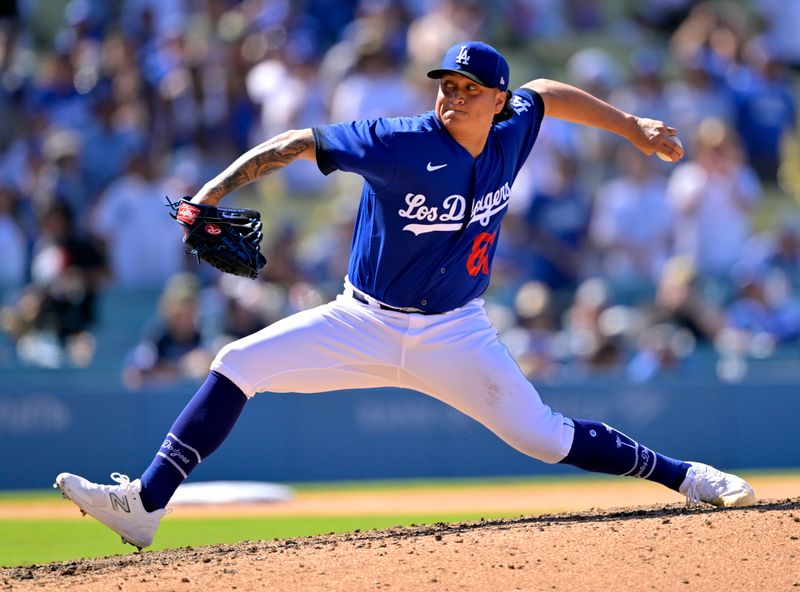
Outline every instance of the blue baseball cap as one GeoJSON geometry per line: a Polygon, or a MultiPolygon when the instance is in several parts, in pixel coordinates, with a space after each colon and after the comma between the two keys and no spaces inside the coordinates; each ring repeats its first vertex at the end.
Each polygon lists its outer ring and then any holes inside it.
{"type": "Polygon", "coordinates": [[[507,90],[509,81],[509,67],[507,61],[496,49],[485,43],[474,41],[468,41],[453,45],[445,54],[440,68],[432,70],[427,73],[428,78],[438,79],[447,73],[454,73],[463,75],[483,86],[507,90]]]}

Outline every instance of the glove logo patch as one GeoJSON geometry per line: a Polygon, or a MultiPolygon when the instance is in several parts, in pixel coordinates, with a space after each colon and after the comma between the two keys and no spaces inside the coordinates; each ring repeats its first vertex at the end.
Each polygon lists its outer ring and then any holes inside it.
{"type": "Polygon", "coordinates": [[[177,220],[188,224],[193,224],[200,212],[200,209],[186,202],[182,202],[178,210],[176,217],[177,220]]]}
{"type": "Polygon", "coordinates": [[[190,203],[190,197],[184,197],[179,201],[173,202],[166,198],[171,210],[170,215],[185,227],[183,242],[187,248],[186,253],[196,255],[199,262],[202,260],[221,271],[244,277],[257,278],[259,271],[267,262],[260,250],[260,244],[263,236],[261,217],[259,211],[243,209],[221,208],[205,204],[190,203]]]}

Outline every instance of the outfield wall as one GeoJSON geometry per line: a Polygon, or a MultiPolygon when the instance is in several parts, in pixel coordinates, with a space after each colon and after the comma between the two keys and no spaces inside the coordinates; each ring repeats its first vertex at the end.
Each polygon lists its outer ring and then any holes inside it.
{"type": "MultiPolygon", "coordinates": [[[[249,402],[230,439],[211,457],[202,463],[191,478],[195,480],[235,479],[281,481],[550,474],[575,471],[568,467],[544,465],[511,449],[476,422],[423,395],[395,388],[310,395],[276,394],[258,396],[249,402]]],[[[50,485],[58,471],[78,472],[94,480],[106,481],[112,470],[137,475],[146,467],[173,419],[197,387],[188,383],[172,389],[132,393],[120,387],[117,371],[3,369],[0,381],[0,489],[42,488],[50,485]]],[[[676,457],[701,460],[726,468],[800,467],[797,419],[800,414],[800,390],[794,376],[765,366],[742,383],[722,385],[710,370],[693,372],[690,378],[672,377],[637,386],[609,379],[585,379],[575,383],[540,387],[541,396],[555,408],[571,416],[603,420],[656,449],[676,457]]]]}

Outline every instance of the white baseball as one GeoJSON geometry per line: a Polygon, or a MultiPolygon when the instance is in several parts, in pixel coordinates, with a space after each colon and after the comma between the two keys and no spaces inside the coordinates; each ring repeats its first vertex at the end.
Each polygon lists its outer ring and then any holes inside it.
{"type": "MultiPolygon", "coordinates": [[[[656,152],[657,156],[662,160],[668,162],[673,162],[673,159],[668,155],[660,152],[656,152]]],[[[671,139],[678,147],[683,148],[683,144],[678,136],[672,136],[671,139]]]]}

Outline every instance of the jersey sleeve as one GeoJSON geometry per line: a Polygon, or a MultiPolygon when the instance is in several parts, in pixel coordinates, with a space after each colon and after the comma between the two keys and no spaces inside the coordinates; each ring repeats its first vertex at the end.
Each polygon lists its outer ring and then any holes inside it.
{"type": "Polygon", "coordinates": [[[312,129],[315,141],[317,164],[322,173],[327,175],[336,170],[359,174],[376,187],[385,186],[393,177],[396,166],[396,152],[393,148],[394,138],[391,127],[385,119],[361,120],[320,126],[312,129]]]}
{"type": "Polygon", "coordinates": [[[495,125],[496,131],[506,154],[514,155],[518,158],[515,169],[515,176],[529,155],[537,138],[544,115],[544,101],[538,93],[530,89],[524,88],[518,88],[513,94],[510,104],[514,115],[508,120],[495,125]]]}

